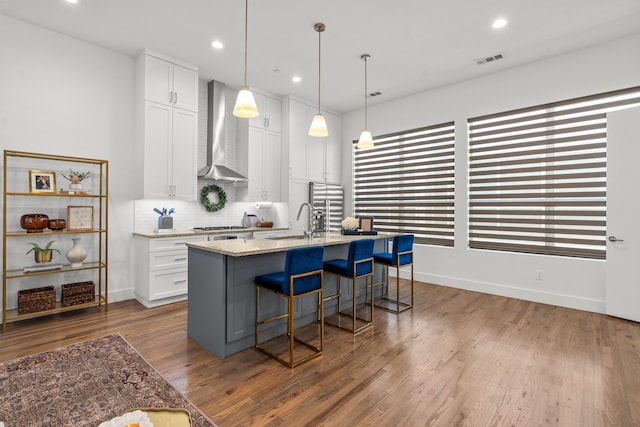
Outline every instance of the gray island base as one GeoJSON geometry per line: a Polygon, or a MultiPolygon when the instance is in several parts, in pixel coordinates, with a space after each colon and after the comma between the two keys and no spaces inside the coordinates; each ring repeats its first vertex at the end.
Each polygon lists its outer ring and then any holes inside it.
{"type": "MultiPolygon", "coordinates": [[[[380,233],[366,236],[352,235],[346,236],[339,233],[321,233],[321,237],[307,238],[241,239],[188,243],[188,317],[187,328],[188,336],[210,352],[221,359],[229,355],[254,346],[255,335],[255,276],[283,270],[286,250],[293,248],[311,246],[325,246],[324,260],[347,257],[349,242],[372,237],[375,241],[375,252],[388,251],[388,241],[397,233],[380,233]]],[[[313,322],[316,317],[316,302],[313,297],[296,302],[295,327],[313,322]]],[[[265,293],[261,300],[261,312],[265,317],[286,311],[285,302],[281,298],[265,293]]],[[[285,332],[286,322],[273,322],[273,327],[261,330],[261,338],[269,339],[285,332]]],[[[325,292],[332,295],[337,285],[336,275],[325,275],[325,292]]],[[[343,301],[351,300],[351,287],[343,281],[343,301]]],[[[336,311],[336,304],[325,306],[325,313],[329,314],[336,311]]],[[[380,281],[381,268],[376,273],[376,282],[380,281]]],[[[364,299],[364,293],[355,297],[364,299]]]]}

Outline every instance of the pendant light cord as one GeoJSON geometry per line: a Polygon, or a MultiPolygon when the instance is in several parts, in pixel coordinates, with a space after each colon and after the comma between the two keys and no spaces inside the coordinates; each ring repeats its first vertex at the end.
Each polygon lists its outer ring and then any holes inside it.
{"type": "Polygon", "coordinates": [[[321,93],[320,87],[321,89],[321,33],[322,32],[318,31],[318,39],[319,37],[318,44],[318,96],[318,114],[320,114],[320,107],[321,103],[320,99],[321,93]]]}
{"type": "Polygon", "coordinates": [[[247,49],[248,43],[248,0],[245,0],[245,35],[244,58],[244,87],[247,88],[247,59],[248,57],[247,53],[248,47],[247,49]]]}
{"type": "Polygon", "coordinates": [[[314,29],[318,34],[318,114],[321,114],[320,105],[321,107],[321,33],[326,29],[325,24],[321,23],[317,23],[314,25],[314,29]]]}
{"type": "Polygon", "coordinates": [[[364,87],[365,109],[365,130],[368,130],[368,101],[367,90],[368,84],[367,67],[367,63],[370,58],[370,54],[363,54],[362,56],[361,54],[361,59],[364,63],[365,69],[364,78],[364,87]]]}
{"type": "Polygon", "coordinates": [[[364,87],[365,107],[365,130],[368,130],[368,110],[367,89],[367,67],[368,57],[364,57],[365,72],[365,76],[364,83],[365,83],[364,87]]]}

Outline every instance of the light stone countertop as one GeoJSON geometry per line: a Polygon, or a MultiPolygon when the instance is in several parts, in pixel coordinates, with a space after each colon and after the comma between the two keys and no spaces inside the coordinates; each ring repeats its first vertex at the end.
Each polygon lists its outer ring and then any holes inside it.
{"type": "Polygon", "coordinates": [[[271,253],[285,251],[289,249],[312,246],[326,246],[351,243],[349,242],[369,238],[378,239],[392,238],[401,233],[386,233],[380,232],[376,235],[344,235],[332,232],[333,233],[320,233],[320,237],[315,237],[311,239],[303,236],[295,235],[283,236],[288,238],[244,239],[222,240],[203,242],[185,243],[188,247],[202,250],[229,256],[238,257],[271,253]]]}
{"type": "Polygon", "coordinates": [[[157,238],[180,237],[188,236],[209,235],[223,235],[258,232],[279,231],[285,231],[289,229],[285,227],[248,227],[250,228],[203,231],[183,230],[175,230],[160,232],[155,231],[143,232],[134,232],[132,235],[149,238],[157,238]]]}

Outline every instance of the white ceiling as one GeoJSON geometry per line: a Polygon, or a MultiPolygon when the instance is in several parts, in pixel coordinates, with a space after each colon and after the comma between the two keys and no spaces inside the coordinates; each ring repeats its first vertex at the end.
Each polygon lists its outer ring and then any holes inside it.
{"type": "MultiPolygon", "coordinates": [[[[383,95],[370,99],[370,105],[463,80],[640,32],[640,0],[299,0],[249,0],[248,85],[279,95],[290,94],[313,102],[317,101],[318,34],[313,29],[315,22],[324,22],[326,30],[322,35],[322,106],[341,112],[361,108],[364,102],[364,67],[359,55],[369,53],[372,58],[368,64],[369,92],[380,91],[383,95]],[[503,52],[505,59],[479,66],[473,60],[503,52]],[[492,30],[491,23],[498,17],[505,17],[510,23],[500,31],[492,30]],[[304,80],[296,85],[289,80],[294,73],[304,80]]],[[[147,48],[199,67],[202,80],[216,79],[234,87],[243,86],[244,0],[80,0],[75,6],[63,0],[0,0],[0,13],[27,22],[132,56],[147,48]],[[216,38],[226,44],[223,50],[214,50],[209,45],[216,38]]]]}

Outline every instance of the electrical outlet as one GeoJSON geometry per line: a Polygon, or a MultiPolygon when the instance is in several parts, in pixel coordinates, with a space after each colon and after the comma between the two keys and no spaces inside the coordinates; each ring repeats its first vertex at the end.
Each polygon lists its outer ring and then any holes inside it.
{"type": "Polygon", "coordinates": [[[544,280],[544,274],[543,270],[536,270],[536,280],[544,280]]]}

